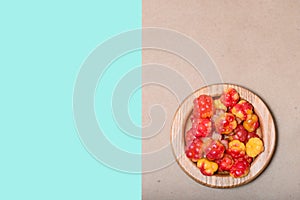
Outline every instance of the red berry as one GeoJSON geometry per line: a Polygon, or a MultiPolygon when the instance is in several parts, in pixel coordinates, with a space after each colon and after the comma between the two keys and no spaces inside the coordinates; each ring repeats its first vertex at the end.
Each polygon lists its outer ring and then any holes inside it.
{"type": "Polygon", "coordinates": [[[206,137],[211,134],[212,128],[212,124],[210,119],[206,118],[202,119],[202,118],[198,119],[193,119],[192,122],[192,130],[195,137],[206,137]]]}
{"type": "Polygon", "coordinates": [[[202,146],[203,143],[202,140],[196,138],[196,140],[195,138],[191,144],[190,144],[185,153],[186,153],[186,156],[194,162],[196,162],[201,158],[203,153],[202,146]]]}
{"type": "Polygon", "coordinates": [[[229,134],[235,129],[237,125],[237,121],[235,119],[234,115],[230,113],[222,113],[216,118],[215,122],[215,126],[217,131],[218,132],[222,134],[229,134]]]}
{"type": "Polygon", "coordinates": [[[240,97],[239,96],[238,92],[234,89],[232,88],[228,88],[228,89],[224,91],[220,98],[220,101],[227,107],[231,108],[238,102],[240,97]]]}
{"type": "Polygon", "coordinates": [[[213,100],[211,96],[205,95],[200,95],[199,97],[194,100],[194,107],[193,114],[195,118],[208,118],[212,116],[213,114],[213,100]]]}
{"type": "Polygon", "coordinates": [[[245,151],[241,151],[236,149],[230,149],[230,148],[226,150],[226,153],[232,156],[232,158],[240,158],[245,156],[246,155],[245,151]]]}
{"type": "Polygon", "coordinates": [[[211,161],[221,159],[223,156],[225,151],[225,147],[221,142],[217,141],[213,141],[209,147],[205,150],[206,154],[206,158],[211,161]]]}
{"type": "Polygon", "coordinates": [[[253,107],[250,103],[245,100],[242,100],[240,101],[235,105],[233,107],[231,110],[231,113],[235,115],[238,118],[242,120],[244,120],[248,117],[246,116],[253,113],[253,107]]]}
{"type": "Polygon", "coordinates": [[[232,157],[230,155],[226,154],[225,153],[224,157],[217,161],[218,167],[219,165],[219,170],[222,171],[229,171],[234,163],[234,161],[232,157]]]}
{"type": "Polygon", "coordinates": [[[248,131],[241,125],[238,125],[234,131],[234,135],[230,136],[230,138],[229,136],[230,140],[239,140],[241,142],[246,143],[248,139],[247,140],[248,135],[248,131]]]}
{"type": "Polygon", "coordinates": [[[194,157],[194,151],[191,150],[191,149],[187,149],[189,150],[186,150],[186,156],[191,159],[194,157]]]}
{"type": "Polygon", "coordinates": [[[229,146],[227,150],[226,148],[226,153],[232,156],[232,158],[235,158],[233,159],[244,157],[246,154],[245,150],[245,146],[244,143],[243,143],[238,140],[232,140],[229,144],[229,146]]]}
{"type": "Polygon", "coordinates": [[[235,178],[242,177],[246,176],[249,172],[250,166],[249,162],[244,158],[240,158],[242,159],[235,160],[235,161],[230,170],[230,175],[235,178]]]}

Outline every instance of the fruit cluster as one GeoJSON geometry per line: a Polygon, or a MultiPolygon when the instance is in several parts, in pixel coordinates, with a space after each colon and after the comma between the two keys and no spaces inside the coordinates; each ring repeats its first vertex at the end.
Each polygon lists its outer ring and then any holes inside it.
{"type": "Polygon", "coordinates": [[[236,178],[246,176],[249,172],[251,164],[254,158],[264,151],[263,141],[256,132],[259,127],[259,117],[254,113],[252,104],[245,100],[240,98],[239,93],[233,88],[227,88],[220,97],[214,98],[208,95],[201,95],[194,100],[193,112],[191,118],[192,126],[185,135],[186,149],[185,153],[188,158],[194,162],[196,162],[198,167],[203,175],[210,176],[217,173],[220,174],[229,174],[231,176],[236,178]]]}

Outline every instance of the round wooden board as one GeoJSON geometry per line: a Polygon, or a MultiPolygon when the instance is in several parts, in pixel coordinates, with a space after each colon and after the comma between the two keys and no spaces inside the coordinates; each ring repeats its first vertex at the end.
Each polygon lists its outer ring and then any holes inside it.
{"type": "Polygon", "coordinates": [[[266,168],[272,157],[275,148],[276,138],[275,125],[271,114],[264,102],[256,95],[247,89],[237,85],[229,84],[216,84],[204,87],[196,91],[185,99],[176,112],[173,121],[171,132],[171,142],[175,158],[182,169],[191,177],[198,182],[209,187],[222,188],[230,188],[246,184],[255,179],[266,168]],[[205,94],[213,96],[219,96],[223,91],[230,87],[236,89],[240,95],[241,98],[250,102],[254,108],[254,112],[258,115],[260,124],[260,133],[259,133],[263,140],[265,149],[260,155],[256,157],[251,166],[249,174],[247,176],[240,178],[234,178],[228,175],[223,175],[204,176],[192,161],[185,156],[185,132],[191,127],[190,118],[193,108],[193,100],[201,94],[205,94]]]}

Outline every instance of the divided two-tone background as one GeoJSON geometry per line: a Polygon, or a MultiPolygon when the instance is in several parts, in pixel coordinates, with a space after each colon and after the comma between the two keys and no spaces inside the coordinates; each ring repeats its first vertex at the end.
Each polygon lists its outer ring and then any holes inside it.
{"type": "Polygon", "coordinates": [[[150,0],[143,1],[133,0],[129,1],[100,1],[70,2],[58,1],[44,2],[34,1],[0,2],[0,167],[0,199],[142,199],[300,199],[299,153],[300,87],[300,2],[291,0],[259,1],[216,1],[150,0]],[[274,157],[266,170],[254,181],[244,186],[233,189],[212,189],[196,183],[179,168],[168,148],[170,144],[169,135],[172,118],[183,96],[187,93],[180,81],[187,82],[191,91],[211,82],[205,75],[206,65],[197,66],[201,73],[186,59],[163,48],[142,48],[143,44],[161,39],[142,34],[141,27],[156,30],[170,31],[178,36],[177,40],[171,37],[165,43],[180,49],[184,39],[197,43],[202,49],[210,63],[218,71],[216,80],[238,84],[247,87],[262,97],[271,110],[276,121],[278,142],[274,157]],[[88,124],[95,119],[109,143],[121,152],[115,151],[96,139],[88,142],[83,138],[94,131],[88,124]],[[78,112],[74,110],[74,104],[89,96],[94,98],[87,105],[81,104],[78,112]],[[77,85],[79,76],[85,73],[88,78],[79,83],[96,83],[93,88],[77,85]],[[111,57],[115,58],[106,67],[96,65],[111,57]],[[88,65],[100,74],[88,74],[84,69],[88,65]],[[168,149],[159,158],[152,156],[164,149],[168,149]],[[102,54],[95,54],[100,47],[106,49],[102,54]],[[109,53],[117,51],[121,52],[116,58],[109,53]],[[90,108],[94,109],[91,116],[85,114],[90,108]],[[175,93],[177,86],[182,88],[175,93]],[[128,37],[127,32],[135,34],[128,37]],[[123,156],[124,152],[131,156],[123,156]]]}

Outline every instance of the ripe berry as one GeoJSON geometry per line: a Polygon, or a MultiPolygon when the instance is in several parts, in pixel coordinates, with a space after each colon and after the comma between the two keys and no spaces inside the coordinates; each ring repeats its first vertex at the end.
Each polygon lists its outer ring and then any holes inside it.
{"type": "Polygon", "coordinates": [[[229,171],[234,163],[234,161],[232,157],[230,155],[226,154],[221,159],[217,161],[218,167],[219,165],[219,170],[222,171],[229,171]]]}
{"type": "Polygon", "coordinates": [[[246,119],[243,123],[244,128],[249,132],[253,132],[259,127],[259,123],[258,118],[256,114],[249,114],[246,119]]]}
{"type": "Polygon", "coordinates": [[[248,131],[241,125],[238,125],[234,131],[234,134],[230,136],[229,137],[230,140],[239,140],[239,141],[244,143],[247,142],[248,138],[247,139],[248,135],[248,131]]]}
{"type": "Polygon", "coordinates": [[[220,101],[227,107],[231,108],[238,102],[240,97],[239,96],[238,92],[234,89],[233,88],[229,88],[227,89],[223,92],[223,93],[220,98],[220,101]]]}
{"type": "Polygon", "coordinates": [[[210,144],[212,145],[209,145],[205,151],[206,153],[206,157],[207,159],[212,161],[215,160],[221,159],[223,156],[225,151],[225,147],[221,142],[217,141],[214,141],[210,144]]]}
{"type": "Polygon", "coordinates": [[[238,118],[242,120],[244,120],[248,117],[246,116],[253,113],[253,107],[250,103],[245,100],[240,100],[236,105],[235,104],[231,110],[232,115],[233,114],[238,118]]]}
{"type": "Polygon", "coordinates": [[[242,158],[237,160],[236,160],[230,169],[230,175],[235,178],[238,178],[243,177],[247,175],[248,175],[250,167],[250,165],[248,161],[244,158],[242,158]]]}
{"type": "Polygon", "coordinates": [[[196,140],[195,138],[191,144],[190,144],[185,153],[186,153],[186,156],[194,162],[196,162],[201,158],[203,153],[202,146],[203,143],[202,140],[196,138],[196,140]]]}
{"type": "Polygon", "coordinates": [[[197,163],[197,166],[200,170],[202,174],[208,176],[212,176],[218,169],[218,164],[212,161],[210,161],[204,158],[200,159],[197,163]]]}
{"type": "Polygon", "coordinates": [[[234,115],[230,113],[222,113],[216,118],[215,122],[215,126],[217,131],[218,132],[222,134],[228,134],[232,132],[237,126],[237,121],[235,119],[234,115]]]}
{"type": "Polygon", "coordinates": [[[199,97],[194,100],[194,105],[193,114],[195,118],[208,118],[212,116],[213,114],[213,100],[211,96],[205,95],[200,95],[199,97]]]}
{"type": "Polygon", "coordinates": [[[192,130],[195,137],[206,137],[211,134],[212,128],[212,124],[210,119],[206,118],[202,119],[202,118],[198,119],[193,119],[192,122],[192,130]]]}
{"type": "Polygon", "coordinates": [[[232,158],[239,158],[244,157],[246,153],[245,150],[245,145],[241,142],[238,140],[231,140],[233,141],[229,142],[229,146],[227,150],[226,149],[226,153],[232,156],[232,158]]]}
{"type": "Polygon", "coordinates": [[[246,151],[247,155],[253,158],[257,156],[259,154],[264,151],[264,148],[262,140],[259,138],[253,138],[249,139],[249,140],[246,145],[246,151]]]}

